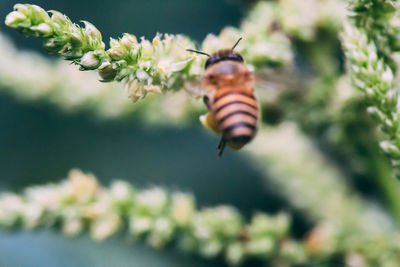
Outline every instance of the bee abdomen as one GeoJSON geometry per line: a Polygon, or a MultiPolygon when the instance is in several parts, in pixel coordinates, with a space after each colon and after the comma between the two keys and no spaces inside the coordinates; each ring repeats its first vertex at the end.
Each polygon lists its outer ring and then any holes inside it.
{"type": "Polygon", "coordinates": [[[217,92],[214,99],[213,108],[214,114],[226,142],[236,148],[240,148],[252,140],[256,132],[258,120],[258,105],[254,95],[251,90],[230,91],[226,90],[221,92],[217,92]]]}

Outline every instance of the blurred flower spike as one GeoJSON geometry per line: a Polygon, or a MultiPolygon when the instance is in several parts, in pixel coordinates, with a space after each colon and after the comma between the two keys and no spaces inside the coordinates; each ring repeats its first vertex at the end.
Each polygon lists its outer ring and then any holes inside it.
{"type": "MultiPolygon", "coordinates": [[[[7,26],[15,28],[26,36],[34,36],[44,39],[44,47],[49,51],[58,54],[80,66],[80,70],[98,70],[102,82],[120,81],[125,85],[127,94],[130,99],[135,101],[144,97],[150,92],[158,93],[183,89],[194,95],[198,95],[198,81],[202,74],[205,57],[189,53],[186,49],[195,48],[194,42],[189,38],[182,35],[158,34],[150,41],[142,38],[138,41],[137,37],[131,34],[124,34],[122,38],[110,40],[110,48],[106,51],[100,31],[89,22],[83,20],[84,28],[70,21],[68,17],[57,11],[50,11],[51,16],[41,8],[35,5],[25,4],[18,4],[14,6],[15,11],[8,14],[5,22],[7,26]]],[[[242,34],[245,39],[237,49],[246,59],[247,63],[256,67],[275,67],[289,64],[292,60],[290,41],[284,33],[272,30],[273,19],[265,20],[264,12],[275,16],[273,4],[261,2],[258,6],[257,11],[250,14],[248,19],[244,21],[240,29],[229,27],[225,28],[219,36],[208,35],[202,45],[202,50],[212,53],[222,48],[231,47],[242,34]],[[259,27],[263,21],[267,23],[263,27],[259,27]]]]}
{"type": "Polygon", "coordinates": [[[112,182],[109,188],[102,187],[94,176],[75,169],[70,171],[68,179],[57,184],[51,184],[27,188],[22,195],[3,193],[0,197],[0,226],[9,229],[22,226],[28,229],[61,225],[61,229],[66,236],[75,236],[88,229],[94,240],[103,240],[128,225],[130,236],[137,240],[145,240],[151,247],[160,248],[178,238],[178,245],[182,250],[207,257],[225,256],[228,262],[235,265],[248,258],[272,259],[278,257],[283,257],[287,263],[301,263],[306,261],[306,255],[299,242],[289,239],[289,219],[287,215],[279,214],[275,216],[263,214],[256,214],[250,223],[246,224],[244,218],[235,208],[228,206],[221,206],[196,210],[195,198],[188,193],[178,192],[171,193],[160,187],[138,190],[128,183],[120,180],[112,182]],[[287,247],[287,241],[296,244],[305,257],[294,258],[288,256],[286,261],[287,247]],[[285,246],[280,243],[285,239],[285,246]]]}

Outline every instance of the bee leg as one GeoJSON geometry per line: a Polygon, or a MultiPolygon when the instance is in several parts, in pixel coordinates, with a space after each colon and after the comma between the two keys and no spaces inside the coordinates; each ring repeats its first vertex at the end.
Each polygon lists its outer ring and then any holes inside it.
{"type": "Polygon", "coordinates": [[[208,96],[206,94],[203,98],[203,101],[205,105],[206,105],[209,110],[211,109],[210,102],[210,100],[208,96]]]}
{"type": "Polygon", "coordinates": [[[224,137],[221,137],[221,139],[217,148],[219,150],[218,157],[221,157],[223,153],[224,149],[226,145],[226,141],[224,137]]]}

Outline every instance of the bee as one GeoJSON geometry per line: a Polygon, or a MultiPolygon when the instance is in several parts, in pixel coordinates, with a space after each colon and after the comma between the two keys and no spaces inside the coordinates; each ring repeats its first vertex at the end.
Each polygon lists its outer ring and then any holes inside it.
{"type": "Polygon", "coordinates": [[[198,53],[209,57],[205,64],[205,73],[201,82],[201,86],[205,91],[203,99],[205,104],[208,108],[208,112],[203,119],[205,124],[217,133],[221,134],[221,139],[217,148],[219,151],[218,156],[221,157],[225,147],[227,145],[234,150],[238,150],[251,141],[254,137],[257,131],[259,116],[259,105],[254,93],[254,74],[247,68],[241,55],[233,51],[242,38],[239,39],[232,48],[218,51],[211,55],[201,51],[187,49],[187,51],[198,53]]]}

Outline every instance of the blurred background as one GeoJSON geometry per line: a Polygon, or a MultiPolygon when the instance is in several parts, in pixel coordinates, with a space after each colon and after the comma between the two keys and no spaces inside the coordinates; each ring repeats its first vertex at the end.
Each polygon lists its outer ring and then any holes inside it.
{"type": "MultiPolygon", "coordinates": [[[[26,186],[60,180],[73,167],[94,173],[104,185],[114,178],[121,178],[141,187],[155,184],[189,191],[195,195],[200,205],[232,204],[247,216],[258,210],[273,212],[290,209],[286,202],[275,194],[273,189],[267,185],[242,152],[227,151],[221,159],[217,158],[215,148],[219,138],[208,132],[197,121],[184,127],[155,127],[144,125],[134,116],[116,121],[104,121],[96,119],[84,112],[75,114],[65,113],[45,103],[23,103],[0,90],[0,148],[1,190],[19,191],[26,186]]],[[[201,42],[208,32],[217,34],[226,25],[238,26],[248,7],[249,2],[237,0],[209,0],[197,1],[175,0],[164,1],[160,0],[135,1],[131,0],[93,1],[32,0],[28,3],[36,4],[47,10],[57,10],[68,15],[72,21],[86,20],[91,22],[103,33],[103,39],[107,43],[110,37],[119,37],[126,32],[151,39],[157,32],[168,33],[183,33],[201,42]]],[[[222,266],[224,262],[217,260],[204,260],[197,257],[186,256],[173,250],[155,251],[140,244],[133,244],[121,236],[115,236],[102,243],[96,243],[87,236],[69,239],[54,230],[41,230],[30,232],[0,232],[0,266],[222,266]]],[[[50,58],[55,58],[42,49],[41,41],[34,38],[26,38],[1,23],[0,32],[10,38],[19,49],[34,50],[50,58]]],[[[17,2],[13,0],[1,0],[0,5],[0,17],[2,21],[17,2]]],[[[307,222],[295,214],[294,219],[295,231],[300,237],[304,232],[307,222]]]]}

